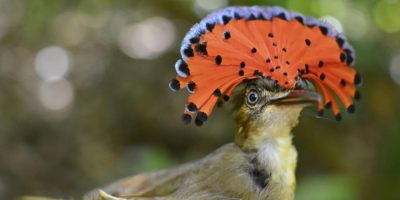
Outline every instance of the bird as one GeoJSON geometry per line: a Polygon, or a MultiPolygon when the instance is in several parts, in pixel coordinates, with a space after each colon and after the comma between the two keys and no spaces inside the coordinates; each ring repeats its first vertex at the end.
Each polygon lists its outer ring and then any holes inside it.
{"type": "Polygon", "coordinates": [[[193,120],[195,125],[202,126],[209,118],[216,105],[222,105],[235,98],[236,129],[233,142],[224,145],[200,160],[163,170],[135,175],[95,189],[86,194],[84,198],[88,200],[101,199],[141,199],[212,200],[216,199],[235,200],[293,200],[296,186],[297,151],[292,142],[292,129],[298,125],[302,110],[308,106],[317,105],[317,116],[324,116],[324,110],[330,110],[337,121],[342,119],[339,103],[343,104],[349,114],[355,112],[355,100],[361,98],[357,88],[362,82],[361,77],[352,66],[355,62],[355,52],[345,36],[327,23],[277,6],[238,6],[225,8],[210,14],[191,28],[182,41],[181,58],[175,64],[176,76],[168,83],[171,90],[176,91],[187,88],[189,95],[182,117],[183,124],[190,124],[193,120]],[[237,96],[232,95],[236,89],[237,96]]]}

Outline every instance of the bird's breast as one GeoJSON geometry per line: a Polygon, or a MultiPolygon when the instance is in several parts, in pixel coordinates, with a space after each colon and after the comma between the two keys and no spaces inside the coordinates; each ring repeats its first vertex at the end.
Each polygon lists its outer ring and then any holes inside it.
{"type": "Polygon", "coordinates": [[[296,180],[295,177],[295,172],[297,160],[297,152],[292,143],[292,139],[290,135],[286,137],[276,138],[265,141],[259,148],[257,155],[257,159],[259,164],[259,168],[261,168],[268,172],[270,175],[268,182],[268,187],[267,189],[270,197],[276,197],[271,199],[278,199],[287,200],[294,198],[294,193],[296,180]]]}

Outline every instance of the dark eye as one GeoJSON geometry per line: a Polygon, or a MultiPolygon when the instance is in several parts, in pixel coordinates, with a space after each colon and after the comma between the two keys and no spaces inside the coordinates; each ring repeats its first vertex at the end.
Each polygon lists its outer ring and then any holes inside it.
{"type": "Polygon", "coordinates": [[[258,91],[254,90],[252,90],[248,93],[247,98],[247,103],[250,105],[254,105],[258,102],[259,98],[259,94],[258,91]]]}

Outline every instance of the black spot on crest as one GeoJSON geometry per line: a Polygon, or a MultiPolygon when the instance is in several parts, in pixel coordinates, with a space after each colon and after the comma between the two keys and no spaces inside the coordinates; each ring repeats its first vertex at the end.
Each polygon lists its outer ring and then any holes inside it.
{"type": "Polygon", "coordinates": [[[190,92],[192,92],[193,93],[196,87],[196,84],[192,81],[188,83],[187,88],[189,91],[190,92]]]}
{"type": "Polygon", "coordinates": [[[326,77],[324,73],[321,73],[320,78],[320,80],[324,80],[326,77]]]}
{"type": "Polygon", "coordinates": [[[223,24],[226,25],[230,22],[231,18],[231,17],[224,15],[223,17],[222,15],[223,24]]]}
{"type": "Polygon", "coordinates": [[[274,36],[274,35],[271,31],[268,35],[268,37],[273,38],[274,36]]]}
{"type": "Polygon", "coordinates": [[[198,37],[192,37],[194,38],[190,38],[189,42],[190,40],[190,43],[194,44],[199,42],[200,40],[200,38],[198,37]]]}
{"type": "Polygon", "coordinates": [[[356,74],[354,78],[354,81],[355,85],[360,86],[362,83],[362,79],[360,75],[358,74],[356,74]]]}
{"type": "Polygon", "coordinates": [[[328,28],[324,26],[319,26],[319,28],[321,32],[323,35],[327,35],[328,31],[328,28]]]}
{"type": "Polygon", "coordinates": [[[225,31],[224,34],[224,39],[227,40],[231,38],[231,35],[229,31],[225,31]]]}
{"type": "Polygon", "coordinates": [[[207,48],[207,43],[201,43],[196,46],[196,51],[201,54],[206,56],[208,55],[207,48]]]}
{"type": "Polygon", "coordinates": [[[183,114],[181,118],[183,123],[186,125],[190,123],[192,119],[192,117],[188,114],[183,114]]]}
{"type": "Polygon", "coordinates": [[[194,53],[192,47],[188,46],[190,47],[186,47],[183,51],[184,55],[186,55],[188,57],[193,57],[194,55],[194,53]]]}
{"type": "Polygon", "coordinates": [[[187,106],[187,110],[192,113],[196,113],[198,109],[196,105],[195,104],[191,102],[191,104],[190,102],[187,106]]]}
{"type": "Polygon", "coordinates": [[[353,63],[354,59],[352,55],[352,53],[350,49],[345,49],[345,50],[347,57],[346,63],[349,65],[352,63],[353,63]]]}
{"type": "Polygon", "coordinates": [[[214,90],[213,94],[218,97],[221,97],[222,94],[219,88],[218,88],[214,90]]]}
{"type": "Polygon", "coordinates": [[[304,25],[304,21],[302,17],[300,16],[296,16],[294,19],[298,21],[300,23],[304,25]]]}
{"type": "Polygon", "coordinates": [[[203,122],[207,121],[208,117],[206,113],[202,112],[199,112],[196,117],[198,119],[203,122]]]}
{"type": "Polygon", "coordinates": [[[345,40],[339,37],[336,37],[336,41],[338,44],[340,48],[342,48],[344,44],[345,41],[343,41],[345,40]]]}
{"type": "Polygon", "coordinates": [[[318,67],[321,68],[322,68],[324,64],[325,63],[321,60],[320,62],[319,60],[318,67]]]}
{"type": "Polygon", "coordinates": [[[170,89],[175,92],[179,90],[180,88],[180,82],[175,78],[174,78],[170,81],[169,85],[170,89]]]}
{"type": "Polygon", "coordinates": [[[351,65],[353,63],[354,59],[351,55],[348,55],[347,58],[347,62],[345,62],[349,65],[351,65]]]}
{"type": "Polygon", "coordinates": [[[224,94],[222,97],[225,102],[229,101],[230,97],[229,96],[224,94]]]}
{"type": "Polygon", "coordinates": [[[243,60],[240,64],[240,68],[245,68],[246,65],[244,61],[243,60]]]}
{"type": "Polygon", "coordinates": [[[254,70],[253,74],[254,76],[258,76],[260,72],[258,71],[260,70],[254,70]]]}
{"type": "Polygon", "coordinates": [[[182,60],[181,61],[178,68],[180,72],[181,72],[188,76],[190,75],[190,71],[186,62],[182,60]]]}
{"type": "Polygon", "coordinates": [[[287,19],[284,13],[279,13],[281,14],[277,15],[277,17],[283,20],[287,20],[287,19]]]}
{"type": "Polygon", "coordinates": [[[311,41],[309,39],[305,39],[305,42],[307,46],[310,46],[311,45],[311,41]]]}
{"type": "Polygon", "coordinates": [[[340,82],[341,86],[344,86],[342,87],[346,86],[346,81],[343,79],[342,78],[340,82]]]}
{"type": "Polygon", "coordinates": [[[242,19],[242,18],[236,11],[234,14],[234,19],[238,20],[242,19]]]}
{"type": "Polygon", "coordinates": [[[263,14],[259,13],[257,17],[257,19],[261,20],[265,20],[266,19],[263,14]]]}
{"type": "Polygon", "coordinates": [[[327,109],[330,109],[332,106],[332,102],[327,102],[325,105],[326,110],[327,109]]]}
{"type": "Polygon", "coordinates": [[[218,54],[215,58],[215,62],[218,66],[219,65],[222,63],[222,57],[219,55],[218,54]]]}
{"type": "Polygon", "coordinates": [[[213,28],[214,30],[215,24],[216,23],[206,23],[206,29],[210,32],[212,32],[213,28]]]}
{"type": "Polygon", "coordinates": [[[248,20],[255,20],[256,18],[254,14],[251,14],[248,18],[248,20]]]}
{"type": "Polygon", "coordinates": [[[197,118],[195,120],[195,125],[198,126],[202,126],[203,125],[203,121],[202,121],[197,118]]]}
{"type": "Polygon", "coordinates": [[[356,105],[352,104],[347,108],[347,112],[350,113],[354,113],[355,111],[355,106],[356,105]]]}
{"type": "Polygon", "coordinates": [[[347,57],[345,53],[340,53],[340,60],[341,62],[345,62],[347,57]]]}

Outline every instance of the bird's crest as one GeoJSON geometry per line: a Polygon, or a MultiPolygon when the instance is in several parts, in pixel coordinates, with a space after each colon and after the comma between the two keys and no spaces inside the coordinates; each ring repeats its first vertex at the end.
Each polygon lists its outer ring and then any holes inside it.
{"type": "Polygon", "coordinates": [[[227,101],[234,90],[239,84],[247,80],[256,79],[261,77],[275,80],[280,87],[287,89],[294,89],[299,78],[310,81],[323,98],[318,107],[320,115],[324,108],[331,108],[337,120],[341,118],[340,111],[336,97],[340,100],[349,112],[354,112],[354,99],[360,98],[355,86],[361,83],[361,78],[351,66],[355,60],[354,50],[345,37],[329,25],[314,18],[309,17],[278,7],[230,7],[211,14],[197,24],[192,27],[183,40],[181,50],[182,58],[177,61],[175,67],[177,75],[170,83],[170,87],[174,92],[185,87],[190,93],[183,117],[184,123],[189,123],[193,117],[197,125],[201,125],[210,115],[218,100],[227,101]]]}

